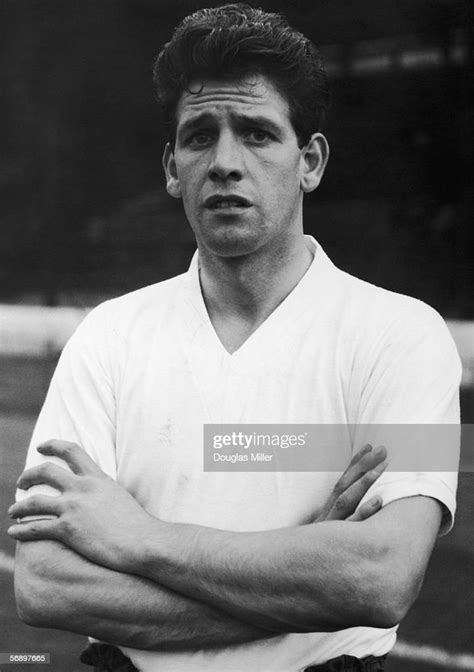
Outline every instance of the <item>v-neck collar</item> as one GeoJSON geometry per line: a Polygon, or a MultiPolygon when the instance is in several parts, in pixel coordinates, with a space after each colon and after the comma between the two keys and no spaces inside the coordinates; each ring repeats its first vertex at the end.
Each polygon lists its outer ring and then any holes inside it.
{"type": "Polygon", "coordinates": [[[226,349],[215,330],[206,307],[202,293],[199,276],[199,256],[196,250],[185,278],[185,299],[190,310],[186,311],[187,332],[192,338],[199,337],[209,354],[232,361],[240,360],[249,352],[266,340],[266,336],[276,330],[281,331],[290,319],[296,319],[299,314],[308,307],[308,295],[306,290],[311,284],[315,289],[318,285],[315,280],[327,266],[332,264],[319,243],[311,236],[306,235],[305,240],[310,245],[313,255],[313,260],[305,273],[293,289],[258,327],[249,336],[236,350],[231,353],[226,349]]]}

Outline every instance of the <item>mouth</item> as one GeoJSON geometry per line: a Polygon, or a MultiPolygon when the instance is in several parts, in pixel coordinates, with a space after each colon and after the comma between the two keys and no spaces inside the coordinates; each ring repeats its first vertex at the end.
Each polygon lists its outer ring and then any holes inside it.
{"type": "Polygon", "coordinates": [[[237,209],[242,210],[251,207],[252,203],[243,197],[231,194],[229,195],[214,195],[209,197],[204,201],[204,205],[207,209],[214,210],[232,210],[237,209]]]}

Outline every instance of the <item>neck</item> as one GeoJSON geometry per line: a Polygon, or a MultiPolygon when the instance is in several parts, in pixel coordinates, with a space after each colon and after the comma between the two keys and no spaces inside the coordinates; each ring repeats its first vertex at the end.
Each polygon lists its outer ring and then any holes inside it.
{"type": "Polygon", "coordinates": [[[246,325],[250,333],[260,325],[287,296],[291,292],[310,266],[313,257],[301,233],[289,246],[288,240],[278,249],[273,250],[271,254],[264,250],[240,257],[220,257],[210,254],[205,250],[200,250],[200,281],[204,299],[210,318],[214,325],[223,320],[234,320],[246,325]]]}

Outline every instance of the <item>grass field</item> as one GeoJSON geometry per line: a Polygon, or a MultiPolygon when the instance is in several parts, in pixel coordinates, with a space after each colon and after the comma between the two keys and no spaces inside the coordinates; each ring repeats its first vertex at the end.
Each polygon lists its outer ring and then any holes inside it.
{"type": "MultiPolygon", "coordinates": [[[[400,628],[401,645],[397,655],[392,656],[388,668],[389,672],[452,672],[459,669],[474,671],[474,583],[473,579],[474,557],[474,473],[460,474],[457,521],[453,532],[438,541],[430,563],[420,597],[400,628]],[[417,662],[417,657],[424,656],[429,662],[417,662]],[[459,654],[469,654],[464,659],[459,654]]],[[[14,483],[22,468],[30,433],[54,365],[54,361],[0,358],[0,522],[4,531],[8,526],[7,508],[14,498],[14,483]]],[[[19,621],[15,611],[10,557],[14,554],[14,544],[6,534],[2,533],[0,539],[0,652],[51,652],[51,664],[42,666],[17,664],[0,666],[0,672],[30,672],[34,669],[43,669],[48,672],[86,672],[89,668],[78,662],[78,655],[84,645],[84,638],[63,632],[28,627],[19,621]]],[[[464,422],[474,422],[473,395],[463,395],[464,422]]]]}

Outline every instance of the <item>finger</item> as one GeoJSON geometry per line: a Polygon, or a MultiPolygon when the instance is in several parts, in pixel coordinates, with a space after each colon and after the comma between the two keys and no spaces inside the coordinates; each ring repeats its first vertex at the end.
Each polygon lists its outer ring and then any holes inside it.
{"type": "Polygon", "coordinates": [[[348,468],[349,468],[358,462],[363,456],[372,451],[372,447],[371,444],[365,444],[359,451],[354,454],[348,466],[348,468]]]}
{"type": "Polygon", "coordinates": [[[385,446],[380,446],[374,450],[370,449],[361,451],[359,459],[352,461],[334,486],[334,493],[336,497],[340,495],[356,482],[363,474],[372,470],[384,461],[388,455],[385,446]]]}
{"type": "Polygon", "coordinates": [[[7,531],[9,535],[18,541],[31,541],[47,539],[57,539],[57,528],[58,524],[56,519],[52,520],[37,520],[30,522],[16,524],[10,527],[7,531]]]}
{"type": "Polygon", "coordinates": [[[351,521],[355,521],[359,522],[365,520],[370,517],[382,508],[382,500],[379,496],[375,496],[368,501],[363,504],[356,510],[354,514],[350,516],[347,520],[351,521]]]}
{"type": "Polygon", "coordinates": [[[342,514],[336,511],[353,513],[360,500],[354,503],[350,497],[349,501],[342,495],[366,473],[378,467],[386,457],[387,453],[385,447],[381,446],[374,450],[370,444],[365,444],[353,457],[347,468],[338,480],[324,505],[309,522],[313,522],[317,520],[334,519],[341,519],[342,514]],[[350,509],[351,504],[354,504],[354,508],[350,509]],[[328,516],[332,510],[332,516],[328,516]]]}
{"type": "Polygon", "coordinates": [[[75,474],[86,474],[95,473],[98,469],[96,464],[80,446],[72,442],[53,439],[40,444],[36,450],[43,455],[59,457],[64,460],[75,474]]]}
{"type": "Polygon", "coordinates": [[[372,452],[372,447],[370,444],[366,444],[353,456],[348,466],[335,485],[323,508],[319,513],[319,516],[324,518],[334,505],[337,497],[341,495],[344,490],[351,485],[354,480],[354,477],[352,469],[363,457],[372,452]]]}
{"type": "Polygon", "coordinates": [[[22,473],[17,482],[17,487],[23,490],[26,490],[34,485],[45,484],[52,486],[61,491],[67,488],[71,483],[73,476],[69,471],[61,467],[50,462],[44,462],[43,464],[30,468],[22,473]]]}
{"type": "Polygon", "coordinates": [[[328,520],[342,520],[347,518],[353,514],[364,496],[369,489],[386,469],[387,463],[383,462],[370,471],[364,474],[354,483],[337,497],[333,505],[329,511],[326,518],[328,520]]]}
{"type": "Polygon", "coordinates": [[[387,451],[385,446],[378,446],[378,447],[369,452],[363,456],[361,460],[357,464],[357,468],[361,471],[367,471],[373,468],[378,464],[386,460],[387,456],[387,451]]]}
{"type": "Polygon", "coordinates": [[[34,495],[12,505],[8,511],[8,515],[12,518],[22,518],[26,516],[48,514],[52,514],[58,516],[61,514],[61,498],[42,495],[34,495]]]}

